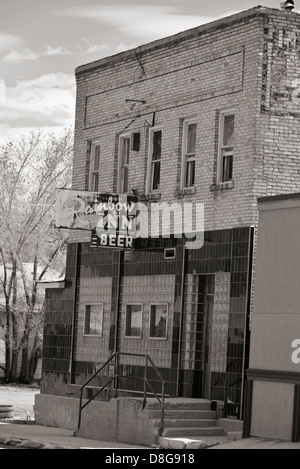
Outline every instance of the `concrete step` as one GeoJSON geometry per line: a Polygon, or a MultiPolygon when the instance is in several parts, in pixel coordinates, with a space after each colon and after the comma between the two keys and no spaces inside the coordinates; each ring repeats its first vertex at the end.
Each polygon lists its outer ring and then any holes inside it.
{"type": "MultiPolygon", "coordinates": [[[[184,401],[179,400],[178,402],[176,398],[164,401],[164,407],[166,410],[171,409],[184,410],[188,410],[211,411],[211,401],[202,399],[196,400],[191,400],[187,399],[184,401]]],[[[146,409],[151,410],[156,410],[161,408],[160,404],[156,400],[152,401],[148,400],[146,404],[146,409]]]]}
{"type": "MultiPolygon", "coordinates": [[[[213,419],[201,419],[197,420],[193,419],[189,419],[185,418],[187,419],[166,419],[164,420],[164,424],[165,428],[174,427],[186,427],[184,428],[191,427],[214,427],[218,426],[218,421],[213,419]]],[[[155,420],[155,424],[157,421],[157,426],[160,422],[160,420],[155,420]]]]}
{"type": "Polygon", "coordinates": [[[215,426],[213,427],[168,427],[164,428],[163,435],[165,437],[180,437],[184,438],[193,437],[197,437],[201,438],[201,436],[220,436],[225,435],[223,428],[215,426]]]}
{"type": "MultiPolygon", "coordinates": [[[[216,419],[216,412],[214,411],[207,410],[173,409],[165,409],[164,413],[165,419],[216,419]]],[[[158,419],[161,417],[161,410],[148,410],[149,418],[158,419]]]]}

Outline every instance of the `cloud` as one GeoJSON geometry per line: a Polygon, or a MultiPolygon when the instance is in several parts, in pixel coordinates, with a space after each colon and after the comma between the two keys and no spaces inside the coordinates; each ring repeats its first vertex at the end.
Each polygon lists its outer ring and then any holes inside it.
{"type": "Polygon", "coordinates": [[[31,80],[18,80],[16,86],[6,88],[6,99],[5,103],[0,104],[0,125],[10,128],[35,127],[46,127],[65,126],[72,125],[74,120],[75,106],[75,79],[73,75],[58,72],[44,75],[31,80]]]}
{"type": "Polygon", "coordinates": [[[91,43],[88,39],[83,37],[82,40],[86,42],[88,47],[84,52],[85,53],[111,52],[112,46],[113,45],[109,43],[95,44],[91,44],[91,43]]]}
{"type": "Polygon", "coordinates": [[[65,48],[61,46],[53,47],[49,45],[46,46],[46,51],[40,55],[43,56],[54,56],[63,55],[67,55],[71,54],[71,51],[70,51],[65,48]]]}
{"type": "Polygon", "coordinates": [[[75,8],[59,13],[75,17],[86,18],[103,24],[107,24],[128,36],[145,40],[152,40],[178,33],[211,21],[216,18],[204,16],[178,14],[176,8],[166,6],[146,5],[107,6],[100,6],[79,8],[75,8]]]}
{"type": "Polygon", "coordinates": [[[108,43],[97,44],[93,44],[86,38],[82,36],[82,40],[87,44],[87,48],[80,47],[80,52],[77,51],[76,53],[95,55],[94,59],[97,60],[109,56],[125,51],[129,49],[134,48],[134,44],[129,46],[123,43],[116,44],[107,42],[108,43]]]}
{"type": "Polygon", "coordinates": [[[17,47],[22,45],[23,43],[23,39],[16,35],[10,34],[0,31],[0,50],[8,50],[14,47],[17,47]]]}
{"type": "Polygon", "coordinates": [[[17,80],[17,85],[15,89],[17,90],[30,89],[55,89],[59,88],[64,89],[69,89],[73,87],[75,83],[75,79],[73,75],[68,74],[61,72],[57,72],[55,73],[45,74],[33,79],[29,80],[17,80]]]}
{"type": "Polygon", "coordinates": [[[46,45],[46,51],[40,52],[27,48],[22,48],[18,50],[13,49],[1,59],[2,62],[9,63],[22,63],[28,61],[35,61],[42,57],[49,56],[68,55],[72,52],[61,46],[52,47],[51,45],[46,45]]]}
{"type": "Polygon", "coordinates": [[[2,58],[2,62],[11,63],[21,63],[29,60],[30,61],[35,61],[39,58],[39,54],[36,52],[30,49],[26,48],[23,48],[18,51],[19,50],[12,50],[2,58]]]}

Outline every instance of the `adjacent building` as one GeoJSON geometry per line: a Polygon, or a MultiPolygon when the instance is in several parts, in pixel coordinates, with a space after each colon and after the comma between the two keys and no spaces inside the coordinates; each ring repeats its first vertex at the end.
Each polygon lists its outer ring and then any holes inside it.
{"type": "MultiPolygon", "coordinates": [[[[72,191],[65,200],[73,221],[67,256],[66,279],[46,290],[46,315],[44,333],[42,390],[38,406],[40,415],[49,396],[57,396],[56,402],[67,397],[78,397],[80,387],[115,352],[121,352],[119,368],[125,378],[119,382],[124,394],[137,395],[143,391],[144,353],[150,356],[166,383],[165,392],[168,397],[205,398],[213,401],[234,403],[235,417],[243,418],[246,372],[249,366],[249,348],[256,256],[257,198],[300,191],[299,170],[300,17],[297,13],[258,6],[254,8],[77,68],[76,73],[77,84],[74,161],[72,191]],[[93,203],[118,203],[121,194],[127,194],[130,201],[142,203],[150,211],[163,206],[176,207],[175,217],[187,210],[193,235],[201,232],[199,247],[189,248],[186,231],[171,230],[172,236],[166,237],[158,230],[157,236],[148,235],[136,244],[112,236],[110,243],[95,232],[92,217],[89,225],[80,226],[80,206],[89,215],[93,203]],[[201,231],[192,226],[198,216],[203,221],[201,231]]],[[[153,373],[152,386],[160,393],[160,384],[153,373]]],[[[92,389],[103,381],[94,379],[92,389]]]]}
{"type": "Polygon", "coordinates": [[[291,193],[277,196],[258,198],[259,215],[255,293],[250,346],[250,361],[247,373],[245,409],[245,435],[289,440],[296,442],[300,440],[300,393],[300,344],[299,287],[300,263],[298,246],[300,223],[300,193],[291,193]]]}

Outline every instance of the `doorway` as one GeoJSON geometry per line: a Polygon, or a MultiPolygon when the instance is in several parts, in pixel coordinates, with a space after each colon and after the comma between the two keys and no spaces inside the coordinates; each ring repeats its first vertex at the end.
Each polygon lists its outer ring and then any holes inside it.
{"type": "Polygon", "coordinates": [[[212,364],[213,346],[213,320],[214,304],[215,274],[202,274],[194,273],[185,275],[185,284],[182,345],[181,356],[181,392],[183,396],[189,397],[210,399],[211,395],[211,372],[213,368],[212,364]]]}
{"type": "Polygon", "coordinates": [[[211,368],[212,346],[213,318],[214,295],[206,292],[204,299],[204,337],[203,348],[204,352],[203,367],[202,390],[202,397],[205,398],[210,399],[211,379],[211,368]]]}

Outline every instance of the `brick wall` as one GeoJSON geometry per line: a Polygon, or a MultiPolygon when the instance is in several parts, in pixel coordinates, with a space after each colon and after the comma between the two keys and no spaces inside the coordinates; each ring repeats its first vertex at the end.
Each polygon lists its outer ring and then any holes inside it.
{"type": "Polygon", "coordinates": [[[299,52],[300,36],[299,28],[300,24],[300,15],[283,13],[281,15],[273,13],[264,22],[263,50],[260,56],[261,61],[260,66],[262,73],[262,94],[261,111],[258,116],[257,120],[256,141],[254,159],[254,189],[257,197],[296,192],[300,191],[299,164],[299,143],[300,101],[298,95],[300,91],[300,56],[299,52]]]}
{"type": "MultiPolygon", "coordinates": [[[[141,132],[140,151],[130,151],[129,186],[145,194],[148,152],[148,133],[153,123],[163,131],[160,198],[153,201],[184,202],[201,202],[205,204],[205,229],[209,230],[257,224],[257,197],[300,190],[298,159],[299,98],[297,92],[300,86],[299,73],[300,62],[299,47],[299,32],[300,18],[298,14],[260,7],[256,7],[247,11],[140,47],[78,68],[76,72],[77,90],[73,189],[86,189],[86,177],[89,140],[101,139],[101,166],[100,191],[115,192],[119,134],[123,132],[141,132]],[[216,185],[216,172],[219,111],[232,108],[235,113],[235,138],[233,172],[233,185],[216,185]],[[191,191],[179,191],[181,165],[182,123],[187,117],[196,117],[197,127],[195,189],[191,191]],[[145,104],[125,101],[127,99],[146,100],[145,104]]],[[[73,232],[72,241],[89,241],[90,234],[73,232]]]]}
{"type": "MultiPolygon", "coordinates": [[[[238,21],[224,20],[187,31],[178,35],[146,45],[77,69],[77,101],[73,189],[85,189],[85,181],[88,140],[101,139],[101,166],[100,191],[114,191],[117,155],[116,138],[122,131],[141,132],[140,150],[130,152],[129,186],[144,194],[147,174],[147,154],[149,128],[153,123],[162,130],[161,197],[158,201],[179,202],[201,202],[205,204],[205,228],[209,230],[252,224],[252,205],[255,201],[252,189],[252,178],[256,112],[260,105],[259,81],[258,76],[259,50],[263,35],[263,21],[259,14],[238,16],[238,21]],[[232,108],[235,113],[234,181],[233,188],[221,188],[215,184],[219,111],[232,108]],[[181,166],[182,122],[187,117],[196,117],[197,126],[195,191],[178,192],[181,166]],[[126,98],[145,100],[146,104],[126,102],[126,98]]],[[[82,233],[73,240],[89,240],[82,233]]]]}

